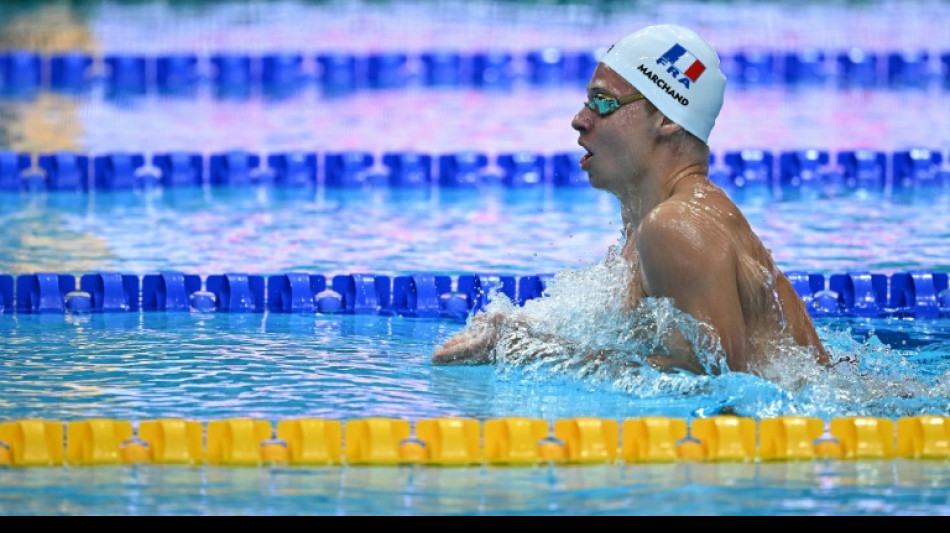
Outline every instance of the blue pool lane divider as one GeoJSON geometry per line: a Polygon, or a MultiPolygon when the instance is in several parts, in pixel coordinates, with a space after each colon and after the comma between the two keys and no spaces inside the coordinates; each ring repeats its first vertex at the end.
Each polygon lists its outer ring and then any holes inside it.
{"type": "Polygon", "coordinates": [[[326,276],[322,275],[315,275],[298,272],[271,276],[267,280],[267,303],[269,311],[277,313],[316,313],[316,296],[327,290],[326,276]]]}
{"type": "Polygon", "coordinates": [[[861,49],[852,49],[847,51],[839,53],[835,56],[835,61],[838,71],[842,74],[838,80],[839,84],[845,88],[871,88],[878,84],[878,55],[861,49]]]}
{"type": "Polygon", "coordinates": [[[796,151],[784,152],[780,154],[780,183],[785,186],[799,188],[819,178],[823,170],[829,163],[829,151],[811,149],[796,151]]]}
{"type": "Polygon", "coordinates": [[[453,154],[443,154],[438,157],[439,179],[439,185],[448,188],[469,188],[476,187],[484,181],[484,171],[489,164],[488,156],[484,153],[473,151],[464,151],[453,154]]]}
{"type": "Polygon", "coordinates": [[[890,153],[866,149],[838,151],[834,156],[827,150],[813,149],[780,152],[776,153],[759,149],[738,150],[725,152],[719,165],[713,153],[709,177],[729,193],[741,196],[752,195],[767,198],[780,198],[808,193],[829,197],[838,196],[860,191],[876,194],[905,191],[939,191],[950,185],[950,165],[945,164],[941,151],[924,148],[914,148],[890,153]]]}
{"type": "Polygon", "coordinates": [[[17,278],[16,291],[17,313],[42,314],[63,313],[67,310],[66,303],[66,296],[76,290],[76,278],[72,276],[53,273],[38,273],[29,275],[22,275],[17,278]]]}
{"type": "MultiPolygon", "coordinates": [[[[473,150],[436,154],[409,151],[378,154],[360,150],[322,153],[302,151],[281,152],[263,155],[238,149],[220,153],[168,152],[152,154],[116,152],[91,156],[74,152],[32,154],[0,150],[0,192],[71,191],[81,193],[166,187],[258,187],[353,189],[368,187],[473,189],[495,186],[511,188],[553,187],[589,187],[588,175],[578,166],[584,152],[572,151],[547,154],[528,152],[489,153],[473,150]]],[[[918,147],[888,152],[864,149],[832,151],[819,148],[777,152],[761,149],[732,150],[710,156],[710,179],[739,200],[753,198],[775,199],[816,196],[834,197],[860,192],[883,195],[890,192],[941,191],[950,188],[950,158],[938,149],[918,147]]]]}
{"type": "Polygon", "coordinates": [[[850,180],[847,187],[872,191],[879,191],[884,190],[887,180],[887,154],[880,151],[863,149],[844,151],[838,154],[837,159],[838,165],[843,171],[845,178],[850,180]]]}
{"type": "Polygon", "coordinates": [[[396,314],[417,318],[437,318],[442,315],[443,307],[441,296],[452,292],[452,280],[450,276],[430,273],[419,273],[406,276],[398,276],[393,279],[393,309],[396,314]]]}
{"type": "Polygon", "coordinates": [[[194,54],[178,54],[158,57],[156,61],[156,84],[160,93],[166,95],[186,95],[193,94],[197,89],[199,83],[198,56],[194,54]]]}
{"type": "Polygon", "coordinates": [[[105,77],[107,89],[112,96],[144,96],[147,92],[149,83],[147,79],[147,59],[143,56],[117,55],[108,55],[104,59],[106,73],[105,77]]]}
{"type": "Polygon", "coordinates": [[[246,186],[256,183],[261,160],[260,156],[239,150],[212,155],[210,159],[210,169],[211,185],[218,186],[246,186]]]}
{"type": "Polygon", "coordinates": [[[231,274],[209,276],[206,281],[206,290],[215,296],[218,311],[233,313],[259,313],[265,311],[265,281],[263,276],[233,273],[231,274]]]}
{"type": "Polygon", "coordinates": [[[372,184],[383,185],[384,183],[371,173],[375,159],[372,153],[360,151],[351,151],[342,153],[329,153],[324,155],[325,182],[327,186],[341,188],[354,188],[372,184]]]}
{"type": "Polygon", "coordinates": [[[781,67],[786,83],[793,85],[815,85],[823,83],[830,75],[827,65],[827,53],[822,50],[808,48],[793,52],[787,52],[780,59],[781,67]]]}
{"type": "Polygon", "coordinates": [[[948,292],[948,275],[944,273],[916,272],[894,274],[891,279],[892,286],[890,304],[898,313],[919,318],[936,318],[942,312],[941,306],[946,304],[950,296],[948,292]]]}
{"type": "Polygon", "coordinates": [[[284,53],[272,53],[263,56],[261,68],[261,82],[264,94],[274,98],[281,98],[291,96],[300,90],[307,79],[304,67],[304,54],[286,52],[284,53]]]}
{"type": "Polygon", "coordinates": [[[310,187],[315,186],[317,182],[317,155],[303,152],[292,152],[269,155],[266,160],[272,175],[274,184],[279,187],[293,188],[310,187]]]}
{"type": "MultiPolygon", "coordinates": [[[[138,173],[145,163],[145,157],[140,154],[115,153],[106,155],[96,156],[94,160],[94,184],[96,189],[103,190],[130,190],[140,188],[138,173]]],[[[158,182],[150,185],[158,185],[158,182]]]]}
{"type": "Polygon", "coordinates": [[[204,159],[201,153],[174,152],[153,155],[152,164],[159,170],[161,183],[165,187],[169,188],[182,187],[201,187],[204,182],[204,159]]]}
{"type": "Polygon", "coordinates": [[[341,298],[341,310],[346,313],[353,314],[389,314],[391,307],[391,281],[389,276],[378,276],[374,274],[351,274],[335,276],[332,281],[332,288],[341,298]]]}
{"type": "Polygon", "coordinates": [[[518,297],[517,302],[522,304],[532,299],[539,298],[545,295],[548,285],[554,278],[554,274],[541,274],[537,275],[521,277],[518,282],[518,297]]]}
{"type": "Polygon", "coordinates": [[[580,168],[580,162],[585,154],[584,152],[561,152],[551,155],[552,167],[552,182],[555,187],[585,187],[589,186],[589,181],[587,173],[580,168]]]}
{"type": "Polygon", "coordinates": [[[844,316],[868,318],[888,316],[922,318],[950,317],[950,291],[947,273],[919,271],[893,273],[891,276],[863,271],[831,275],[826,285],[825,275],[796,271],[786,273],[794,288],[803,299],[810,314],[817,317],[837,317],[844,316]]]}
{"type": "Polygon", "coordinates": [[[94,60],[91,56],[78,52],[65,52],[67,53],[56,54],[50,57],[50,88],[54,91],[66,94],[80,94],[90,90],[92,83],[92,68],[94,60]]]}
{"type": "Polygon", "coordinates": [[[0,313],[10,313],[14,311],[15,298],[14,285],[14,278],[10,275],[0,275],[0,313]]]}
{"type": "Polygon", "coordinates": [[[547,180],[547,158],[540,154],[525,152],[510,154],[502,154],[497,159],[498,164],[503,170],[503,182],[506,187],[513,188],[532,187],[545,184],[547,180]]]}
{"type": "MultiPolygon", "coordinates": [[[[332,314],[396,315],[408,317],[463,320],[471,314],[484,310],[496,293],[504,295],[517,305],[524,305],[531,300],[544,297],[555,274],[518,276],[483,273],[452,276],[430,272],[420,272],[392,277],[370,273],[339,274],[328,279],[325,275],[299,272],[265,276],[241,273],[201,276],[172,271],[142,276],[107,272],[85,274],[78,279],[72,275],[53,273],[26,274],[15,277],[0,274],[0,312],[29,314],[106,313],[147,311],[184,312],[332,314]]],[[[790,271],[785,274],[813,317],[902,318],[932,319],[950,316],[950,281],[946,272],[912,271],[886,274],[860,271],[826,275],[801,271],[790,271]]]]}
{"type": "Polygon", "coordinates": [[[333,95],[345,94],[359,87],[359,82],[358,65],[360,61],[355,55],[346,53],[321,53],[316,56],[316,62],[318,73],[317,79],[319,85],[326,94],[333,95]]]}
{"type": "Polygon", "coordinates": [[[383,155],[383,165],[389,170],[389,185],[396,188],[411,188],[428,187],[433,184],[432,155],[414,152],[391,152],[383,155]]]}
{"type": "Polygon", "coordinates": [[[202,281],[199,275],[188,275],[178,272],[165,272],[155,275],[147,275],[142,278],[142,308],[146,311],[189,311],[191,307],[191,295],[202,290],[202,281]]]}
{"type": "MultiPolygon", "coordinates": [[[[605,48],[568,49],[549,47],[520,52],[502,51],[464,53],[450,50],[426,50],[415,53],[395,50],[362,54],[342,51],[308,54],[287,50],[258,55],[220,50],[206,55],[183,53],[157,55],[123,54],[95,55],[79,51],[48,55],[29,50],[13,50],[0,53],[0,97],[30,97],[45,89],[71,94],[85,93],[96,84],[106,87],[108,96],[142,96],[152,92],[179,96],[196,94],[196,87],[209,85],[220,98],[246,98],[255,94],[276,98],[291,96],[312,85],[330,97],[358,90],[396,90],[414,86],[504,90],[519,82],[536,88],[583,87],[589,80],[605,48]]],[[[793,51],[757,49],[720,52],[723,70],[730,82],[745,88],[777,86],[816,86],[855,89],[923,90],[934,85],[942,89],[950,88],[950,51],[932,53],[926,50],[879,51],[856,48],[825,50],[807,48],[793,51]]]]}
{"type": "Polygon", "coordinates": [[[257,81],[253,79],[252,59],[249,55],[238,54],[218,53],[211,56],[210,61],[210,78],[218,96],[228,98],[245,98],[251,95],[251,87],[257,81]]]}
{"type": "Polygon", "coordinates": [[[34,97],[43,86],[42,77],[42,57],[36,52],[21,50],[16,50],[0,54],[0,95],[14,99],[28,99],[34,97]]]}
{"type": "Polygon", "coordinates": [[[517,301],[516,294],[517,283],[514,276],[502,276],[487,274],[480,275],[459,275],[457,283],[458,291],[465,295],[469,304],[469,309],[482,312],[491,301],[491,292],[496,290],[505,295],[512,301],[517,301]]]}
{"type": "Polygon", "coordinates": [[[409,73],[409,55],[401,52],[374,52],[366,58],[366,73],[368,85],[375,89],[401,89],[408,85],[409,73]]]}
{"type": "Polygon", "coordinates": [[[488,90],[506,90],[511,88],[516,81],[515,66],[515,59],[513,53],[502,51],[477,52],[472,58],[472,86],[488,90]]]}
{"type": "Polygon", "coordinates": [[[895,187],[910,188],[916,185],[940,187],[944,185],[944,181],[940,175],[941,165],[943,158],[940,152],[927,149],[915,149],[895,152],[893,156],[893,174],[895,187]]]}
{"type": "Polygon", "coordinates": [[[724,163],[728,167],[731,180],[726,184],[726,189],[738,192],[744,196],[752,194],[770,197],[774,195],[774,155],[769,151],[757,149],[748,149],[740,151],[731,151],[725,154],[723,158],[724,163]]]}
{"type": "Polygon", "coordinates": [[[22,185],[24,172],[31,166],[31,159],[28,154],[8,152],[0,152],[0,191],[17,191],[27,188],[22,185]]]}
{"type": "Polygon", "coordinates": [[[46,186],[49,190],[62,191],[86,192],[90,189],[89,180],[90,170],[89,165],[90,161],[88,156],[70,152],[59,152],[57,153],[40,155],[37,159],[38,166],[44,171],[46,178],[46,186]]]}
{"type": "Polygon", "coordinates": [[[887,314],[886,308],[888,291],[888,278],[882,274],[873,274],[869,272],[852,272],[854,273],[832,275],[829,279],[829,290],[835,294],[842,309],[855,316],[866,317],[879,317],[887,314]]]}
{"type": "Polygon", "coordinates": [[[138,276],[115,273],[84,274],[80,280],[80,290],[90,295],[93,311],[102,313],[117,312],[138,311],[140,307],[140,285],[141,281],[138,276]]]}
{"type": "Polygon", "coordinates": [[[464,77],[463,70],[466,59],[459,52],[440,50],[423,52],[420,56],[422,67],[422,79],[425,86],[434,87],[462,87],[464,77]]]}

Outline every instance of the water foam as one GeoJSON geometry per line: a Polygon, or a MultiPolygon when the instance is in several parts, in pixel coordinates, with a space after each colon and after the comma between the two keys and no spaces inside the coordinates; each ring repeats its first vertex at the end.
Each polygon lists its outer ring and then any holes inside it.
{"type": "Polygon", "coordinates": [[[827,368],[816,363],[812,354],[790,340],[776,342],[770,349],[770,358],[756,367],[754,374],[731,372],[725,362],[724,353],[716,339],[703,324],[674,307],[669,298],[646,298],[632,311],[626,305],[632,272],[620,253],[621,245],[611,246],[601,262],[559,272],[548,285],[543,298],[531,300],[519,307],[501,293],[494,293],[485,313],[504,317],[499,321],[495,357],[501,376],[517,374],[532,379],[574,379],[589,389],[605,389],[639,398],[695,396],[700,406],[695,414],[702,416],[732,413],[758,417],[792,415],[819,416],[911,416],[917,414],[948,414],[950,390],[947,374],[928,380],[905,353],[885,344],[872,333],[864,340],[857,340],[850,329],[819,328],[819,335],[836,364],[827,368]],[[674,329],[682,332],[700,358],[707,374],[661,371],[648,364],[651,354],[664,353],[663,338],[674,329]]]}

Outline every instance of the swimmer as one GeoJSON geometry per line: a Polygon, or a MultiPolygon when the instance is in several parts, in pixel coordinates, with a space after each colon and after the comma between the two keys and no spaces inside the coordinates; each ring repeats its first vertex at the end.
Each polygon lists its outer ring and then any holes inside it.
{"type": "MultiPolygon", "coordinates": [[[[733,201],[708,178],[710,154],[708,139],[723,102],[725,83],[718,56],[708,43],[691,30],[671,25],[651,26],[620,39],[606,53],[594,71],[587,89],[587,101],[571,122],[586,153],[580,163],[593,186],[619,198],[625,238],[621,254],[631,270],[627,302],[633,310],[646,298],[665,298],[698,321],[718,344],[730,370],[750,373],[776,353],[778,342],[793,343],[811,352],[819,365],[830,363],[803,302],[733,201]]],[[[505,321],[519,320],[498,312],[474,315],[467,327],[436,350],[432,357],[433,364],[483,364],[495,362],[494,349],[501,329],[527,331],[522,324],[512,326],[505,321]]],[[[693,347],[680,332],[667,334],[662,351],[647,358],[649,364],[664,371],[707,373],[693,347]]]]}

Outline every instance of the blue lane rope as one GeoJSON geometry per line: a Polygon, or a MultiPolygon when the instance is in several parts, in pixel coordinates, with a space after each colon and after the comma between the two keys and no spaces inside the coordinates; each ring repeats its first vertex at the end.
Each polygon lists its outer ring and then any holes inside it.
{"type": "MultiPolygon", "coordinates": [[[[298,313],[383,315],[464,320],[470,313],[483,310],[495,294],[503,294],[516,304],[523,305],[530,300],[543,297],[553,274],[520,276],[487,274],[465,274],[454,276],[423,272],[393,277],[368,273],[344,274],[332,276],[300,272],[266,276],[240,273],[201,276],[179,272],[165,272],[140,276],[110,272],[98,272],[78,276],[55,273],[0,275],[0,313],[37,314],[144,312],[298,313]]],[[[787,276],[813,317],[889,317],[927,319],[950,317],[950,290],[947,272],[916,271],[898,272],[890,275],[861,271],[826,275],[801,271],[788,271],[787,276]]]]}
{"type": "MultiPolygon", "coordinates": [[[[278,98],[294,94],[307,85],[314,83],[329,94],[363,89],[398,89],[413,85],[436,87],[467,87],[490,90],[505,89],[522,80],[535,87],[582,86],[587,83],[605,48],[572,50],[551,48],[518,52],[507,51],[465,53],[434,50],[411,54],[395,50],[366,55],[346,52],[302,54],[295,52],[279,52],[257,55],[221,51],[208,55],[187,53],[152,56],[122,54],[94,55],[78,51],[48,55],[30,49],[0,53],[0,95],[20,97],[45,88],[64,93],[85,93],[94,85],[103,84],[111,95],[136,96],[155,91],[163,94],[186,95],[195,93],[199,86],[212,85],[221,97],[246,97],[255,92],[278,98]]],[[[792,51],[772,50],[721,52],[723,71],[731,82],[742,87],[820,85],[832,84],[842,89],[861,88],[924,89],[934,84],[950,90],[950,51],[916,50],[907,51],[837,50],[804,49],[792,51]]]]}
{"type": "MultiPolygon", "coordinates": [[[[328,152],[323,154],[302,151],[259,154],[244,149],[206,155],[198,152],[137,153],[117,152],[94,155],[70,152],[32,154],[0,150],[0,192],[29,192],[62,191],[82,193],[163,188],[269,186],[295,189],[311,187],[342,188],[381,187],[404,188],[475,188],[483,186],[518,188],[589,186],[587,175],[578,165],[584,152],[571,151],[546,154],[527,151],[491,155],[477,150],[437,154],[413,152],[388,152],[380,155],[363,151],[328,152]]],[[[793,197],[809,193],[839,195],[856,191],[879,192],[924,189],[937,191],[950,187],[950,158],[938,149],[918,147],[890,152],[866,149],[772,151],[760,149],[731,150],[710,155],[710,179],[720,186],[738,194],[759,193],[774,197],[793,197]]]]}

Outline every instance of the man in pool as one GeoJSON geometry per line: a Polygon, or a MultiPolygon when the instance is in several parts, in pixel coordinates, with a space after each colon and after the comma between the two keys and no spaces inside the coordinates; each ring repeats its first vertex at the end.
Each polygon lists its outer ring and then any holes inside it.
{"type": "MultiPolygon", "coordinates": [[[[633,310],[646,298],[668,298],[675,307],[698,320],[717,343],[730,370],[755,373],[756,367],[776,354],[775,347],[783,340],[811,351],[818,364],[830,363],[803,302],[735,204],[708,177],[710,154],[707,140],[723,103],[725,81],[716,52],[697,34],[680,26],[652,26],[622,38],[609,49],[595,70],[587,90],[587,101],[571,123],[579,135],[579,144],[587,151],[580,163],[594,186],[618,197],[626,239],[621,254],[632,270],[628,304],[633,310]]],[[[509,318],[499,312],[474,316],[468,327],[437,349],[432,358],[434,364],[492,364],[499,331],[509,318]]],[[[671,333],[664,338],[664,350],[647,358],[647,363],[664,371],[705,373],[705,368],[682,333],[671,333]]]]}

